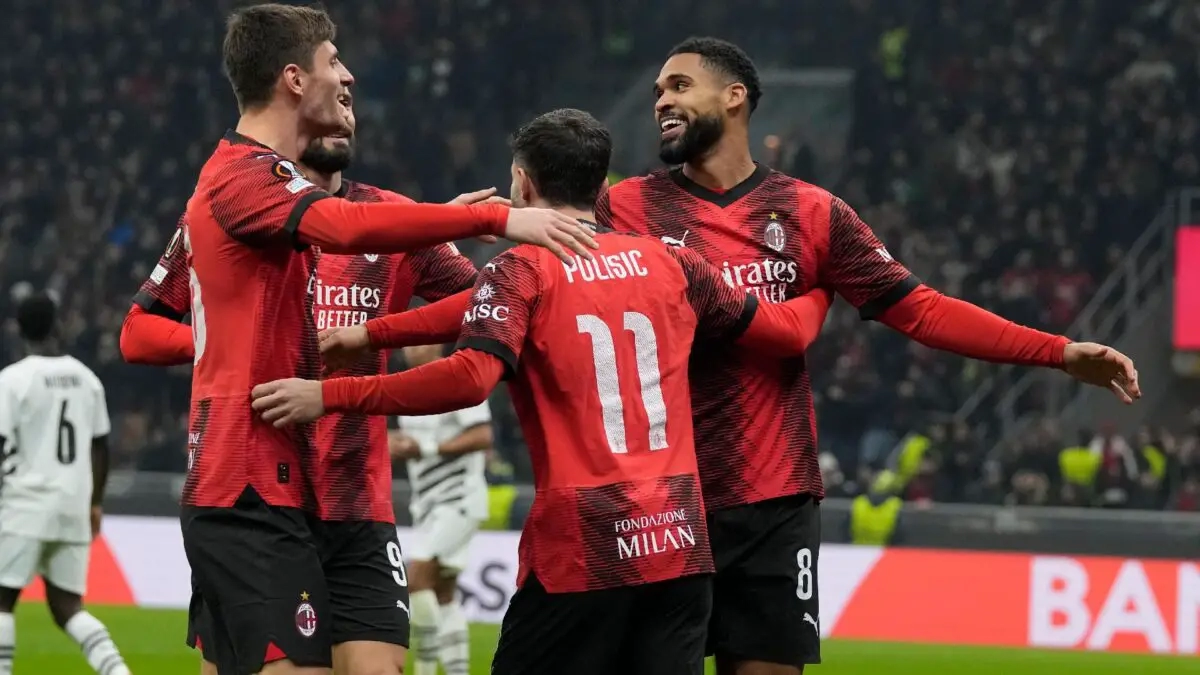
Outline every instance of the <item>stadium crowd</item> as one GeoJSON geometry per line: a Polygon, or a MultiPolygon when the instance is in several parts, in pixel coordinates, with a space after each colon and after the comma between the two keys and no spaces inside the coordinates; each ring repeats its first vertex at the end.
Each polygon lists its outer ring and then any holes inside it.
{"type": "MultiPolygon", "coordinates": [[[[713,33],[735,40],[766,66],[848,66],[856,71],[854,125],[842,172],[828,186],[858,209],[895,254],[931,285],[1030,325],[1064,331],[1173,187],[1198,182],[1200,0],[946,2],[849,0],[830,10],[818,2],[695,3],[672,0],[643,6],[615,1],[366,0],[328,4],[341,29],[340,47],[357,79],[355,103],[362,139],[351,176],[434,202],[487,185],[507,186],[506,134],[556,92],[639,72],[685,33],[713,33]]],[[[182,471],[188,367],[165,372],[122,364],[115,341],[128,303],[169,237],[199,163],[222,132],[236,117],[217,53],[227,3],[13,0],[0,33],[11,47],[0,63],[5,76],[0,101],[11,113],[2,130],[6,152],[0,215],[0,313],[12,317],[13,298],[35,285],[54,288],[65,306],[67,345],[108,383],[119,467],[182,471]],[[18,78],[28,58],[40,64],[40,78],[18,78]]],[[[1105,428],[1080,440],[1062,437],[1052,419],[998,457],[985,454],[987,429],[945,422],[991,369],[918,346],[838,304],[810,355],[830,494],[854,494],[887,462],[903,475],[905,497],[916,500],[1083,504],[1200,510],[1200,417],[1125,440],[1105,428]]],[[[518,431],[504,404],[497,405],[499,474],[528,475],[518,431]]],[[[804,131],[757,129],[782,135],[793,152],[784,167],[807,179],[804,131]]],[[[10,321],[0,339],[9,358],[20,348],[10,321]]]]}

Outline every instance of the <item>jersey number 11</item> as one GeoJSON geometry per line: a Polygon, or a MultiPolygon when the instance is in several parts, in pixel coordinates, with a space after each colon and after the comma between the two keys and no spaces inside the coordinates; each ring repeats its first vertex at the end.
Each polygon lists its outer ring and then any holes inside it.
{"type": "MultiPolygon", "coordinates": [[[[623,405],[613,333],[600,317],[593,315],[577,315],[578,333],[590,335],[592,345],[597,387],[607,442],[612,453],[622,454],[628,452],[623,405]]],[[[651,451],[662,450],[668,447],[666,432],[667,412],[660,385],[661,375],[658,363],[658,347],[654,327],[648,317],[638,312],[624,312],[624,330],[633,333],[635,357],[642,403],[649,423],[649,447],[651,451]]]]}

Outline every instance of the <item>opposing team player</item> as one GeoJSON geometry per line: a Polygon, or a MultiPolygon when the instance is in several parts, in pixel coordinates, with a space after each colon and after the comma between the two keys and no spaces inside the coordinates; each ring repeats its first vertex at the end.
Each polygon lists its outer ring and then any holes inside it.
{"type": "Polygon", "coordinates": [[[104,388],[97,376],[81,362],[58,351],[55,301],[41,292],[24,299],[17,309],[17,323],[29,355],[0,371],[0,444],[4,457],[0,486],[0,675],[11,675],[16,641],[13,611],[22,590],[37,574],[44,579],[47,603],[55,623],[81,647],[90,666],[101,675],[129,675],[129,671],[104,625],[83,608],[91,543],[100,530],[101,510],[108,471],[107,437],[110,427],[104,388]]]}
{"type": "MultiPolygon", "coordinates": [[[[294,163],[312,138],[351,134],[351,74],[338,58],[332,20],[320,9],[270,4],[238,9],[229,21],[223,47],[225,68],[242,112],[236,130],[227,134],[203,167],[184,216],[182,242],[188,258],[195,356],[189,429],[189,473],[182,492],[181,521],[184,545],[199,594],[210,613],[214,645],[208,646],[222,675],[322,672],[331,665],[334,607],[322,562],[323,541],[314,525],[319,493],[352,492],[356,486],[338,483],[347,474],[322,472],[310,427],[280,431],[260,422],[246,403],[253,385],[285,376],[317,376],[320,367],[313,313],[314,245],[326,253],[369,254],[397,253],[469,236],[498,235],[548,246],[565,256],[563,245],[587,256],[590,235],[569,219],[548,210],[510,210],[504,205],[430,205],[393,202],[358,203],[336,198],[309,181],[294,163]]],[[[339,646],[342,675],[402,672],[405,651],[368,628],[339,646]]],[[[397,586],[404,581],[398,545],[391,541],[385,552],[394,560],[397,586]]],[[[386,611],[403,611],[394,603],[386,611]]]]}
{"type": "MultiPolygon", "coordinates": [[[[316,433],[322,478],[317,489],[331,488],[317,497],[321,518],[322,562],[331,596],[334,645],[368,640],[406,645],[408,636],[408,615],[400,607],[409,607],[407,589],[396,580],[405,578],[396,541],[385,421],[360,415],[341,415],[322,418],[316,433]]],[[[312,287],[316,327],[350,325],[407,307],[413,294],[432,302],[474,284],[475,268],[448,243],[405,254],[387,255],[319,255],[312,287]]],[[[194,354],[192,334],[183,322],[190,309],[189,274],[178,231],[151,275],[139,291],[123,325],[120,344],[124,358],[133,364],[172,365],[191,362],[194,354]]],[[[332,195],[354,201],[409,201],[392,192],[343,179],[341,173],[353,159],[353,137],[316,139],[301,156],[300,168],[317,185],[332,195]]],[[[211,649],[205,649],[207,613],[200,598],[193,599],[189,643],[211,659],[211,649]]],[[[350,364],[344,375],[363,375],[387,372],[382,354],[350,364]]],[[[493,189],[460,195],[454,203],[474,203],[492,197],[493,189]]],[[[444,642],[452,646],[465,639],[465,620],[459,612],[462,628],[448,633],[444,642]]],[[[453,608],[444,611],[446,630],[457,625],[453,608]]],[[[344,650],[335,646],[335,668],[345,658],[344,650]]],[[[415,623],[420,596],[414,587],[413,613],[415,623]]],[[[445,653],[465,652],[465,641],[445,653]]],[[[410,572],[415,584],[422,579],[419,569],[410,572]]]]}
{"type": "MultiPolygon", "coordinates": [[[[924,285],[894,258],[850,206],[828,192],[755,163],[750,152],[748,123],[762,92],[752,60],[734,44],[711,38],[692,38],[673,48],[655,83],[655,117],[661,129],[661,159],[672,167],[614,185],[597,205],[599,221],[620,231],[635,232],[681,244],[722,270],[725,280],[767,302],[781,302],[821,285],[834,290],[858,309],[864,319],[875,319],[928,346],[984,360],[1060,368],[1086,382],[1111,389],[1126,402],[1139,395],[1133,363],[1117,351],[1019,326],[963,301],[947,297],[924,285]]],[[[820,663],[818,584],[821,484],[809,374],[803,358],[776,359],[711,343],[696,351],[691,368],[697,449],[716,567],[713,614],[709,637],[722,675],[787,675],[801,672],[805,663],[820,663]]]]}
{"type": "MultiPolygon", "coordinates": [[[[512,249],[487,263],[476,284],[456,354],[397,375],[312,381],[292,379],[256,386],[254,408],[277,426],[302,423],[336,410],[415,415],[445,412],[480,404],[506,373],[534,466],[536,497],[520,542],[519,588],[506,614],[492,672],[498,675],[521,673],[702,673],[712,568],[693,446],[687,360],[694,340],[737,340],[744,346],[774,353],[801,353],[822,321],[828,300],[823,293],[770,307],[724,282],[719,272],[688,251],[670,248],[656,239],[609,233],[599,235],[596,261],[561,262],[527,245],[512,249]]],[[[606,177],[612,144],[607,130],[586,112],[560,109],[533,120],[514,135],[513,203],[547,205],[584,222],[592,222],[592,207],[606,177]]]]}
{"type": "MultiPolygon", "coordinates": [[[[484,450],[492,447],[491,413],[487,401],[465,409],[433,415],[400,417],[400,430],[393,435],[392,456],[406,460],[412,495],[410,506],[415,535],[407,556],[416,675],[437,675],[439,660],[446,675],[467,675],[469,668],[468,624],[457,596],[457,579],[466,564],[469,545],[481,522],[488,517],[488,505],[484,450]]],[[[406,348],[404,352],[409,367],[419,367],[443,355],[442,344],[406,348]]]]}

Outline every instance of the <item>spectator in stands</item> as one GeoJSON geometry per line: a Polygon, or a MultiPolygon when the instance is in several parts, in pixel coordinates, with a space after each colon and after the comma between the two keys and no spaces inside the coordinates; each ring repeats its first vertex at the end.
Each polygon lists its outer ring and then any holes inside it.
{"type": "MultiPolygon", "coordinates": [[[[1174,187],[1200,181],[1200,77],[1197,72],[1200,23],[1194,2],[1092,2],[1084,12],[1065,12],[1061,3],[1005,2],[928,3],[917,0],[756,2],[571,0],[402,2],[363,0],[332,8],[346,40],[341,45],[359,80],[355,95],[363,141],[352,175],[429,201],[450,198],[465,185],[505,184],[508,163],[504,132],[548,102],[611,105],[613,86],[625,87],[683,31],[719,33],[747,46],[763,68],[833,66],[854,69],[854,122],[841,160],[824,159],[831,134],[788,115],[780,128],[763,128],[761,160],[842,193],[921,277],[947,291],[1042,328],[1066,330],[1174,187]]],[[[36,54],[44,68],[34,83],[0,87],[9,122],[0,125],[8,154],[0,172],[0,284],[14,292],[29,283],[60,290],[69,345],[108,383],[122,468],[183,470],[189,367],[163,371],[120,364],[114,340],[134,289],[148,275],[187,199],[195,172],[235,110],[219,69],[220,20],[231,1],[11,0],[0,33],[10,47],[0,67],[15,74],[24,55],[36,54]]],[[[996,370],[905,342],[838,305],[808,357],[819,407],[821,450],[832,454],[846,479],[838,490],[860,492],[860,472],[907,451],[912,489],[936,500],[1000,502],[1016,489],[1019,501],[1035,501],[1034,475],[1046,478],[1050,502],[1091,503],[1083,483],[1056,479],[1061,439],[1039,438],[994,454],[1001,430],[991,398],[935,441],[928,423],[950,418],[996,370]],[[923,437],[933,448],[928,457],[914,451],[923,437]]],[[[1194,428],[1119,452],[1105,445],[1096,453],[1118,472],[1097,479],[1127,494],[1107,503],[1188,505],[1200,467],[1194,428]]],[[[499,474],[530,478],[520,436],[501,393],[494,410],[499,474]]],[[[10,320],[0,334],[0,348],[11,357],[16,344],[10,320]]],[[[12,292],[0,294],[0,316],[13,316],[12,292]]],[[[645,162],[617,168],[626,175],[644,170],[654,155],[648,147],[645,162]]],[[[1016,414],[1045,407],[1036,395],[1019,404],[1016,414]]],[[[467,253],[486,258],[494,251],[468,244],[467,253]]]]}

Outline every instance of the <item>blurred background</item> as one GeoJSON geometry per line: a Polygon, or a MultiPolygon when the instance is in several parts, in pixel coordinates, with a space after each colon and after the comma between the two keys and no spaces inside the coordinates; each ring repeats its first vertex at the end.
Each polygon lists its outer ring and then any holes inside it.
{"type": "MultiPolygon", "coordinates": [[[[358,157],[348,176],[433,202],[488,185],[508,189],[506,136],[522,121],[552,106],[588,108],[612,127],[619,144],[614,173],[628,176],[657,166],[650,84],[668,47],[689,34],[717,34],[743,45],[763,72],[766,95],[753,123],[757,160],[836,192],[857,209],[901,260],[931,285],[1028,325],[1122,346],[1138,360],[1149,398],[1132,410],[1120,410],[1052,373],[999,368],[926,349],[837,305],[810,356],[829,494],[853,497],[883,468],[896,472],[895,490],[908,501],[1200,510],[1200,400],[1189,382],[1172,374],[1172,246],[1176,228],[1191,208],[1181,188],[1200,182],[1197,52],[1200,47],[1200,2],[1064,1],[785,0],[732,3],[512,0],[365,0],[327,3],[339,24],[344,59],[357,77],[358,157]]],[[[1,56],[4,158],[0,188],[0,316],[12,317],[12,300],[34,285],[55,288],[66,306],[71,350],[102,375],[113,407],[118,468],[181,473],[190,369],[161,370],[124,365],[116,346],[121,319],[173,230],[201,163],[237,111],[220,69],[219,46],[228,2],[10,0],[9,20],[0,27],[9,54],[1,56]]],[[[530,480],[521,440],[502,395],[497,401],[496,474],[518,483],[530,480]]],[[[11,360],[19,348],[9,319],[0,346],[11,360]]],[[[477,263],[496,252],[467,243],[477,263]]]]}
{"type": "MultiPolygon", "coordinates": [[[[347,176],[432,202],[491,185],[508,191],[507,134],[535,114],[563,105],[587,109],[609,124],[618,143],[613,180],[658,166],[650,85],[669,47],[691,34],[711,34],[737,42],[758,62],[766,92],[751,134],[757,160],[835,192],[856,208],[896,256],[930,285],[1028,325],[1117,346],[1137,360],[1146,395],[1141,404],[1123,409],[1102,392],[1080,390],[1058,373],[998,367],[928,350],[837,304],[808,359],[816,393],[822,468],[828,492],[826,541],[1200,559],[1200,519],[1163,513],[1200,510],[1200,228],[1192,210],[1200,180],[1200,0],[743,0],[735,3],[686,0],[329,0],[344,60],[357,78],[358,156],[347,176]],[[882,528],[856,529],[858,513],[881,518],[882,528]]],[[[219,64],[223,17],[234,3],[171,0],[6,0],[0,133],[0,316],[13,317],[13,302],[34,287],[54,288],[63,304],[70,350],[98,372],[109,390],[116,469],[109,509],[120,514],[173,515],[184,468],[189,366],[166,370],[124,365],[116,346],[122,318],[173,232],[201,163],[238,114],[219,64]]],[[[494,529],[518,528],[528,508],[530,472],[521,436],[503,389],[493,399],[496,445],[489,455],[494,529]]],[[[20,357],[14,322],[6,318],[0,340],[4,363],[20,357]]],[[[398,514],[407,519],[404,466],[396,465],[398,514]]],[[[479,265],[497,250],[467,241],[463,247],[479,265]]]]}

